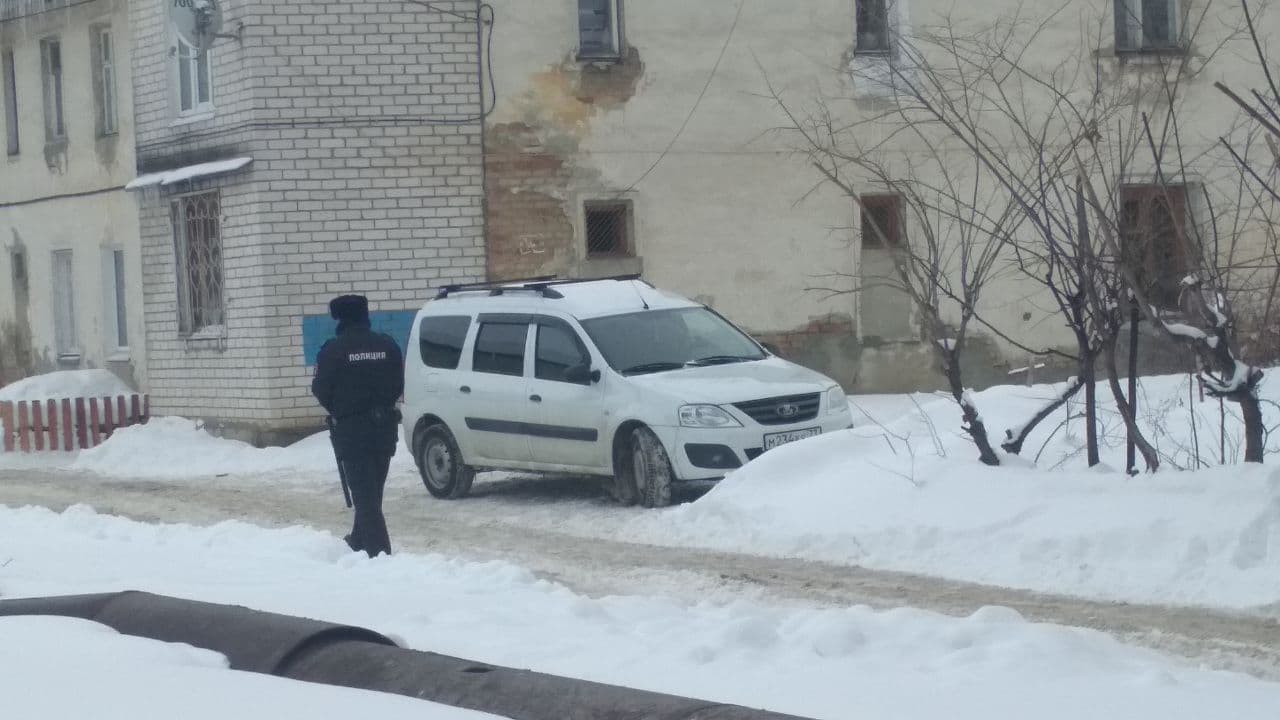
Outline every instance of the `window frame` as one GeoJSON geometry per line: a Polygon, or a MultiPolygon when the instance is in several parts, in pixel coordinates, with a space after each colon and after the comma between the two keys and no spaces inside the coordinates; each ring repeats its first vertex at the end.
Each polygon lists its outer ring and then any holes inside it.
{"type": "Polygon", "coordinates": [[[586,61],[599,60],[619,60],[625,55],[624,16],[624,0],[578,0],[577,32],[578,40],[577,59],[586,61]],[[602,2],[610,13],[608,32],[609,36],[609,45],[589,45],[584,42],[584,31],[582,23],[583,6],[584,2],[602,2]]]}
{"type": "Polygon", "coordinates": [[[44,37],[40,41],[42,89],[44,97],[44,118],[46,143],[51,145],[65,143],[68,138],[65,99],[65,62],[61,38],[57,35],[44,37]],[[52,49],[57,46],[57,61],[55,64],[52,49]]]}
{"type": "Polygon", "coordinates": [[[119,108],[118,79],[116,71],[116,59],[115,36],[112,26],[108,24],[91,25],[91,60],[90,67],[93,83],[96,117],[96,135],[100,138],[119,134],[119,108]]]}
{"type": "Polygon", "coordinates": [[[213,328],[221,328],[220,336],[225,333],[227,312],[226,293],[225,250],[221,193],[216,189],[174,196],[170,203],[170,215],[173,228],[176,290],[179,335],[186,338],[198,337],[211,334],[213,328]],[[216,296],[216,308],[196,307],[196,299],[192,297],[190,257],[191,241],[189,235],[191,223],[184,211],[190,204],[200,202],[200,198],[211,198],[217,203],[217,213],[213,219],[216,223],[217,235],[217,264],[209,272],[217,287],[216,296]],[[215,310],[218,322],[204,322],[204,316],[215,310]]]}
{"type": "Polygon", "coordinates": [[[123,247],[103,247],[102,258],[103,294],[104,308],[104,343],[108,360],[126,360],[129,354],[127,280],[127,255],[123,247]]]}
{"type": "Polygon", "coordinates": [[[7,48],[0,50],[0,82],[4,83],[0,91],[0,101],[3,105],[5,119],[7,155],[11,157],[19,155],[21,151],[20,113],[18,104],[16,58],[13,48],[7,48]]]}
{"type": "Polygon", "coordinates": [[[633,204],[630,200],[618,200],[588,200],[583,202],[583,228],[584,256],[589,259],[606,258],[631,258],[636,257],[633,204]],[[621,234],[620,247],[616,244],[612,249],[605,251],[593,250],[591,233],[592,221],[592,213],[616,212],[621,214],[621,223],[614,223],[619,226],[621,234]]]}
{"type": "Polygon", "coordinates": [[[872,193],[858,196],[860,245],[863,250],[878,250],[891,251],[901,249],[904,244],[904,200],[901,194],[893,193],[872,193]],[[882,229],[886,237],[882,239],[875,233],[869,238],[865,230],[869,215],[868,208],[889,208],[890,227],[882,229]]]}
{"type": "MultiPolygon", "coordinates": [[[[470,367],[472,372],[505,377],[526,377],[526,370],[528,363],[529,330],[531,325],[528,319],[518,319],[486,318],[480,317],[478,322],[471,350],[470,367]],[[481,344],[486,328],[492,326],[501,326],[522,328],[523,332],[520,345],[520,366],[518,372],[504,372],[496,370],[479,368],[477,361],[480,357],[481,351],[481,344]]],[[[497,354],[484,351],[492,356],[497,354]]]]}
{"type": "Polygon", "coordinates": [[[200,53],[179,38],[174,38],[174,72],[177,115],[181,117],[199,116],[213,112],[215,105],[213,74],[213,62],[210,49],[200,53]],[[185,104],[183,85],[185,80],[190,90],[190,107],[185,104]],[[207,97],[202,100],[199,92],[201,79],[204,80],[207,97]]]}
{"type": "Polygon", "coordinates": [[[1113,27],[1115,51],[1117,55],[1140,55],[1177,54],[1185,52],[1185,42],[1183,36],[1182,8],[1183,4],[1180,0],[1114,0],[1115,18],[1113,27]],[[1165,2],[1168,6],[1168,15],[1170,26],[1170,36],[1157,42],[1149,42],[1144,20],[1147,2],[1165,2]],[[1135,41],[1134,34],[1138,35],[1135,41]]]}
{"type": "Polygon", "coordinates": [[[892,55],[894,50],[893,30],[895,26],[893,14],[896,5],[895,0],[855,0],[855,33],[854,54],[860,56],[883,57],[892,55]],[[865,46],[863,42],[863,26],[864,10],[869,2],[879,3],[883,10],[882,46],[873,47],[865,46]]]}
{"type": "Polygon", "coordinates": [[[54,342],[57,359],[77,358],[82,354],[78,333],[76,305],[75,254],[73,248],[54,248],[50,254],[51,263],[50,276],[51,306],[54,322],[54,342]],[[66,258],[65,265],[66,276],[62,277],[64,263],[60,262],[62,258],[66,258]],[[65,287],[60,287],[61,281],[65,281],[65,287]]]}

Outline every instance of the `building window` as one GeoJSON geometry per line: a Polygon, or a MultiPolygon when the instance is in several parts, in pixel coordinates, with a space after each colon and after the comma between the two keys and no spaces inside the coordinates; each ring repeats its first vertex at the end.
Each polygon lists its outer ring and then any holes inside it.
{"type": "Polygon", "coordinates": [[[206,111],[212,107],[212,91],[211,60],[209,51],[199,52],[182,41],[177,39],[176,44],[177,69],[179,90],[179,108],[181,113],[192,113],[206,111]]]}
{"type": "Polygon", "coordinates": [[[1179,48],[1178,19],[1178,0],[1115,0],[1116,22],[1115,27],[1116,47],[1118,51],[1135,52],[1169,50],[1179,48]]]}
{"type": "Polygon", "coordinates": [[[616,58],[620,56],[622,44],[621,23],[622,0],[578,0],[579,16],[579,55],[585,58],[616,58]]]}
{"type": "Polygon", "coordinates": [[[889,18],[890,0],[856,0],[856,20],[857,38],[855,48],[856,54],[888,54],[891,49],[891,25],[889,18]]]}
{"type": "Polygon", "coordinates": [[[46,141],[53,142],[65,140],[66,134],[64,107],[64,93],[61,45],[58,39],[51,38],[41,41],[45,120],[46,128],[46,141]]]}
{"type": "Polygon", "coordinates": [[[110,27],[96,27],[92,32],[93,72],[95,100],[97,119],[97,133],[99,137],[115,134],[118,130],[116,73],[114,47],[112,31],[110,27]]]}
{"type": "Polygon", "coordinates": [[[860,220],[861,244],[864,249],[893,249],[901,246],[902,202],[899,195],[864,195],[859,198],[861,207],[860,220]]]}
{"type": "Polygon", "coordinates": [[[78,355],[78,345],[76,339],[76,318],[74,296],[74,267],[72,250],[57,250],[52,253],[52,279],[55,340],[58,357],[62,357],[78,355]]]}
{"type": "Polygon", "coordinates": [[[587,257],[631,256],[635,253],[631,239],[631,204],[625,201],[619,202],[611,201],[599,202],[591,201],[584,205],[587,257]]]}
{"type": "Polygon", "coordinates": [[[1171,309],[1178,307],[1182,281],[1192,269],[1185,230],[1187,217],[1186,190],[1185,186],[1125,186],[1120,191],[1120,230],[1123,260],[1134,272],[1138,283],[1148,302],[1160,308],[1171,309]]]}
{"type": "Polygon", "coordinates": [[[107,344],[108,350],[118,353],[129,349],[125,275],[125,252],[120,249],[110,249],[105,252],[103,269],[106,292],[106,306],[109,310],[107,329],[108,339],[107,344]]]}
{"type": "Polygon", "coordinates": [[[6,50],[0,57],[0,79],[3,83],[3,100],[7,141],[7,155],[16,155],[20,152],[19,133],[19,116],[17,104],[16,73],[13,50],[6,50]]]}
{"type": "Polygon", "coordinates": [[[179,317],[179,328],[185,335],[222,330],[224,321],[223,274],[223,252],[221,232],[220,199],[216,192],[180,197],[171,206],[175,239],[179,317]]]}

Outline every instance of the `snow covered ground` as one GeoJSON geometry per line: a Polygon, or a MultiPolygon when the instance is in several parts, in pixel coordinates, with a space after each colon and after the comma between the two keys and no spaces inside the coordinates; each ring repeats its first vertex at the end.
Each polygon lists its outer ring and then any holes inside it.
{"type": "Polygon", "coordinates": [[[107,396],[128,395],[134,392],[121,380],[109,371],[100,369],[60,371],[30,377],[10,384],[0,388],[0,401],[42,401],[50,399],[57,399],[94,396],[99,397],[107,396]]]}
{"type": "MultiPolygon", "coordinates": [[[[1240,675],[1200,670],[1092,631],[1029,623],[1007,609],[986,608],[964,619],[910,609],[876,612],[864,607],[825,609],[735,601],[686,603],[651,597],[585,598],[505,563],[467,564],[441,557],[404,554],[371,560],[349,552],[339,538],[304,528],[266,530],[230,521],[206,528],[177,525],[147,525],[95,513],[82,505],[63,512],[0,507],[0,597],[14,597],[137,589],[363,625],[416,647],[483,661],[822,718],[999,720],[1003,718],[1164,720],[1227,717],[1244,720],[1275,718],[1280,686],[1240,675]]],[[[372,699],[355,691],[297,686],[223,670],[220,658],[197,650],[120,637],[95,625],[65,619],[0,620],[0,647],[23,647],[23,653],[0,653],[0,687],[9,687],[7,711],[19,695],[20,717],[135,717],[138,698],[148,698],[147,713],[168,717],[303,717],[323,706],[325,717],[356,709],[397,718],[413,711],[402,698],[372,699]]]]}
{"type": "Polygon", "coordinates": [[[316,684],[299,683],[263,675],[227,670],[225,657],[207,650],[119,634],[103,625],[79,619],[37,616],[0,618],[0,646],[11,651],[0,653],[0,688],[6,688],[5,714],[14,718],[134,720],[140,717],[221,720],[228,718],[270,718],[274,720],[313,720],[318,717],[373,717],[390,720],[480,720],[497,717],[398,696],[316,684]]]}
{"type": "MultiPolygon", "coordinates": [[[[1229,464],[1240,455],[1240,425],[1228,403],[1224,433],[1217,401],[1201,398],[1187,375],[1142,379],[1140,401],[1141,421],[1164,458],[1166,471],[1130,477],[1124,475],[1124,430],[1102,386],[1103,467],[1088,469],[1083,454],[1083,423],[1078,402],[1052,415],[1028,440],[1023,455],[994,470],[978,463],[972,445],[959,429],[959,413],[954,401],[926,395],[853,397],[861,426],[778,449],[737,471],[697,501],[667,510],[622,512],[576,504],[519,521],[581,536],[829,561],[1108,600],[1280,610],[1280,467],[1218,464],[1224,451],[1229,464]]],[[[259,449],[209,436],[189,421],[167,418],[121,431],[103,446],[72,456],[39,459],[108,477],[206,482],[338,485],[327,438],[320,434],[289,448],[259,449]]],[[[1026,420],[1058,387],[1008,386],[974,394],[994,437],[1026,420]]],[[[391,485],[418,485],[411,457],[403,448],[393,467],[391,485]]],[[[1280,384],[1264,384],[1268,425],[1276,425],[1280,384]]],[[[0,456],[0,466],[36,462],[32,457],[0,456]]],[[[1269,438],[1273,452],[1280,449],[1279,435],[1269,438]]]]}

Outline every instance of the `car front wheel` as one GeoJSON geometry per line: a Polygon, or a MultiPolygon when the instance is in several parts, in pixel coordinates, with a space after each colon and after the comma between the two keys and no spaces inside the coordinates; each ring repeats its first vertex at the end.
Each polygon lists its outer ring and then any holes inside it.
{"type": "Polygon", "coordinates": [[[426,429],[417,445],[416,461],[425,487],[432,496],[442,499],[459,499],[469,494],[474,478],[474,470],[463,464],[462,457],[452,433],[442,424],[435,424],[426,429]]]}
{"type": "Polygon", "coordinates": [[[653,508],[671,505],[673,479],[674,473],[668,456],[660,440],[649,428],[641,427],[633,431],[631,439],[630,479],[633,483],[638,500],[643,506],[653,508]]]}

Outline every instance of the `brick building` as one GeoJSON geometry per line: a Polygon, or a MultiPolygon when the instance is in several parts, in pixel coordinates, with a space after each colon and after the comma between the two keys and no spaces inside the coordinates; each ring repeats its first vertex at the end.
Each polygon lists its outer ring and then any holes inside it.
{"type": "Polygon", "coordinates": [[[196,54],[170,31],[164,0],[132,1],[138,177],[128,185],[138,198],[150,388],[154,412],[207,419],[233,435],[269,442],[315,426],[322,415],[308,391],[315,348],[331,333],[326,303],[336,293],[366,293],[380,323],[394,327],[419,307],[429,288],[445,283],[477,280],[484,275],[481,103],[477,2],[444,0],[431,9],[403,2],[356,3],[322,0],[301,4],[284,0],[226,0],[224,36],[205,55],[196,54]]]}

